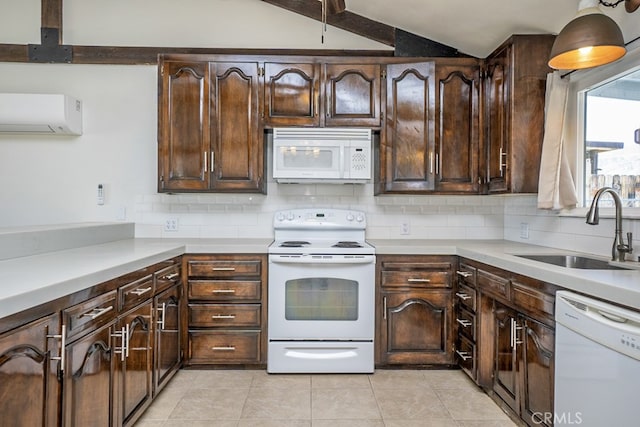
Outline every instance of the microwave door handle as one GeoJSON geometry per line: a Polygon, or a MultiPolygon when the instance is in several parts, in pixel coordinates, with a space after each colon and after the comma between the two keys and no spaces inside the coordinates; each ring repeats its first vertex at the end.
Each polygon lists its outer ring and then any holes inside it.
{"type": "Polygon", "coordinates": [[[345,175],[345,153],[344,151],[345,149],[343,144],[340,144],[339,154],[340,156],[339,164],[340,166],[339,174],[339,178],[346,178],[345,175]]]}

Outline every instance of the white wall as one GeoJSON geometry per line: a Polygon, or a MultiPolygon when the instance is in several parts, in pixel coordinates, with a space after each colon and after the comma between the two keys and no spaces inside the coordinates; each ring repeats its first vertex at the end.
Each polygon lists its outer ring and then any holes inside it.
{"type": "MultiPolygon", "coordinates": [[[[369,220],[368,237],[481,239],[502,238],[520,240],[520,223],[530,224],[530,237],[524,241],[608,255],[613,234],[612,224],[606,220],[598,227],[587,226],[582,219],[559,217],[555,214],[535,210],[535,196],[373,196],[372,185],[278,185],[269,179],[267,196],[234,194],[171,195],[156,193],[157,83],[155,66],[133,66],[0,63],[0,92],[21,92],[66,93],[84,101],[84,133],[81,137],[0,135],[0,227],[93,221],[136,221],[136,236],[195,237],[272,237],[272,213],[280,209],[307,206],[341,207],[367,211],[369,220]],[[95,204],[98,183],[106,185],[106,202],[103,207],[95,204]],[[162,231],[167,218],[179,219],[179,231],[172,233],[162,231]],[[410,235],[400,235],[400,222],[409,222],[410,235]]],[[[387,47],[330,27],[324,45],[320,45],[320,24],[256,0],[137,0],[114,0],[107,2],[84,0],[64,0],[64,43],[84,45],[156,45],[176,46],[359,49],[383,49],[387,47]]],[[[39,43],[40,0],[0,0],[0,43],[39,43]]],[[[640,232],[637,225],[625,221],[625,230],[640,232]]]]}

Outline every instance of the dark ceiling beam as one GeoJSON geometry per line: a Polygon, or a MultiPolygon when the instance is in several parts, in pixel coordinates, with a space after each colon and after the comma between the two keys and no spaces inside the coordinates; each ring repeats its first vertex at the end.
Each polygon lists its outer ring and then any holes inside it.
{"type": "MultiPolygon", "coordinates": [[[[327,23],[333,26],[392,47],[395,45],[395,28],[390,26],[364,17],[345,10],[341,13],[327,15],[327,23]]],[[[321,2],[317,0],[262,0],[268,3],[318,21],[322,21],[322,9],[321,2]]]]}
{"type": "MultiPolygon", "coordinates": [[[[343,9],[344,1],[336,0],[327,0],[327,24],[369,39],[395,48],[395,56],[455,57],[468,55],[461,54],[453,47],[424,38],[420,36],[370,19],[343,9]],[[335,14],[330,11],[344,10],[335,14]]],[[[316,20],[322,21],[322,6],[320,1],[316,0],[261,0],[267,3],[316,20]]]]}

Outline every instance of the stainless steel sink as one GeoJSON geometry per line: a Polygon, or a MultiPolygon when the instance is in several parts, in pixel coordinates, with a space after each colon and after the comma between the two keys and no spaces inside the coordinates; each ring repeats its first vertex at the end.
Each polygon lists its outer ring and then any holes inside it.
{"type": "Polygon", "coordinates": [[[568,268],[585,269],[610,270],[625,270],[625,268],[611,265],[605,260],[598,259],[581,256],[569,255],[514,255],[516,256],[540,262],[554,265],[568,268]]]}

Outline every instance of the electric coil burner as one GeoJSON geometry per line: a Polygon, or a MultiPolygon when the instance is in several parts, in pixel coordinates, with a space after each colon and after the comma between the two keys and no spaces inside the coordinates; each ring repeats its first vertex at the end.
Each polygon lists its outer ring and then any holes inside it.
{"type": "Polygon", "coordinates": [[[267,372],[272,373],[372,373],[374,368],[373,340],[374,336],[375,249],[365,241],[366,218],[364,212],[333,209],[296,209],[276,213],[274,217],[274,242],[269,248],[269,274],[268,349],[267,372]]]}

